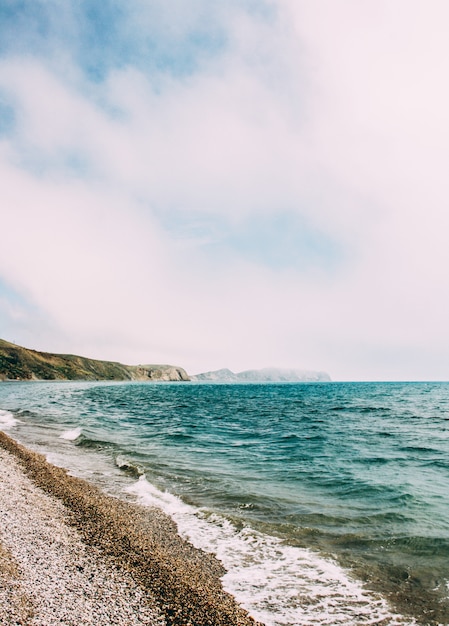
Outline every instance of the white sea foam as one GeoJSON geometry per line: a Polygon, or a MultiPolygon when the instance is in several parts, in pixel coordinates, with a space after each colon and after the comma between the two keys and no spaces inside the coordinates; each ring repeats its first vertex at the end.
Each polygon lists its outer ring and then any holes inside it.
{"type": "Polygon", "coordinates": [[[19,420],[15,418],[14,417],[9,411],[4,410],[0,410],[0,430],[6,430],[14,426],[18,423],[19,423],[19,420]]]}
{"type": "Polygon", "coordinates": [[[70,441],[73,441],[79,438],[82,433],[82,428],[80,427],[76,427],[76,428],[68,430],[64,432],[60,435],[60,438],[63,439],[70,441]]]}
{"type": "Polygon", "coordinates": [[[382,598],[364,590],[361,583],[353,579],[335,562],[321,557],[312,551],[286,545],[279,539],[245,528],[240,531],[226,519],[187,505],[174,495],[159,490],[143,476],[127,490],[135,495],[142,504],[159,507],[172,517],[177,524],[179,533],[197,547],[215,554],[227,571],[222,580],[224,588],[257,620],[268,626],[282,626],[341,625],[350,626],[382,624],[383,626],[410,625],[416,622],[394,614],[382,598]]]}

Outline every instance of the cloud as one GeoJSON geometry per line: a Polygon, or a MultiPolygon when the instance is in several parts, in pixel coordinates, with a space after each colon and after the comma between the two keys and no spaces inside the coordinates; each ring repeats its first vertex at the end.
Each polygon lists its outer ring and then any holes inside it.
{"type": "Polygon", "coordinates": [[[445,241],[448,191],[445,173],[448,134],[447,109],[449,93],[444,80],[449,52],[443,26],[448,12],[445,2],[433,2],[431,12],[419,2],[326,2],[320,5],[290,0],[273,3],[231,2],[217,9],[199,0],[191,5],[175,1],[137,3],[67,3],[59,14],[51,2],[26,4],[18,11],[6,5],[1,9],[4,27],[16,35],[4,37],[0,67],[0,110],[5,112],[0,130],[0,173],[3,183],[2,227],[7,234],[0,248],[0,276],[15,292],[0,287],[10,333],[14,330],[12,307],[40,311],[53,330],[35,324],[38,347],[132,362],[175,361],[192,371],[224,366],[240,369],[271,364],[326,369],[336,378],[445,378],[445,367],[448,251],[445,241]]]}

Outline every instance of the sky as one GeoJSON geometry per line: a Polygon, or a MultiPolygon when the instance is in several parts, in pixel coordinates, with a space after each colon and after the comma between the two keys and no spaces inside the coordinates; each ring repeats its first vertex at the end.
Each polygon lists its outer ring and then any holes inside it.
{"type": "Polygon", "coordinates": [[[335,380],[447,380],[449,376],[449,172],[449,5],[446,0],[234,0],[0,0],[0,337],[37,350],[77,354],[127,363],[168,363],[183,366],[190,374],[226,367],[235,371],[268,366],[324,370],[335,380]]]}

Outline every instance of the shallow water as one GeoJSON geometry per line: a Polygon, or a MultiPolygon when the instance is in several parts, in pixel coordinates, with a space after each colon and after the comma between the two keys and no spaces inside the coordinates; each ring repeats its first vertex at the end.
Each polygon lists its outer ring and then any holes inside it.
{"type": "Polygon", "coordinates": [[[229,572],[222,582],[254,616],[268,625],[351,624],[449,624],[449,385],[440,383],[207,384],[201,383],[3,383],[0,387],[0,424],[15,438],[44,453],[53,462],[70,468],[72,472],[94,481],[109,492],[163,508],[176,520],[180,532],[196,545],[217,554],[229,572]]]}

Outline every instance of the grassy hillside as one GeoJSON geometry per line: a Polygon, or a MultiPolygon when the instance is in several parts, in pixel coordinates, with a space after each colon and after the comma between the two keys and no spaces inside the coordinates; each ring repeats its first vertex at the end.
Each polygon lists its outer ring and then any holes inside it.
{"type": "Polygon", "coordinates": [[[35,351],[24,348],[0,339],[0,380],[141,380],[190,380],[183,368],[167,365],[129,366],[114,362],[96,360],[74,355],[55,354],[35,351]]]}

